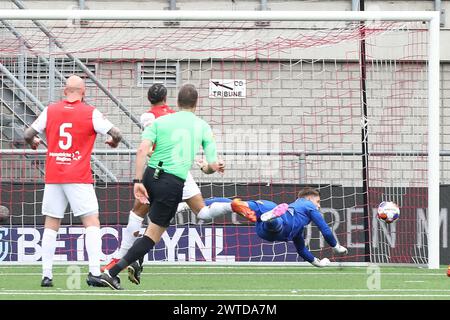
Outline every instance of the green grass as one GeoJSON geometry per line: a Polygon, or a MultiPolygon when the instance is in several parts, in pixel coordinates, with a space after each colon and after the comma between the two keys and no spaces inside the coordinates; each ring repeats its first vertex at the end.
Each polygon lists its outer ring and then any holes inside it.
{"type": "Polygon", "coordinates": [[[369,290],[367,284],[369,276],[365,267],[348,267],[336,268],[332,267],[323,269],[289,266],[272,267],[266,266],[179,266],[145,265],[141,285],[137,286],[128,281],[126,272],[121,273],[123,291],[113,291],[108,288],[89,288],[85,282],[87,267],[81,265],[79,274],[75,266],[54,266],[54,288],[40,288],[40,266],[0,266],[0,299],[71,299],[91,299],[95,300],[112,299],[163,299],[167,300],[184,299],[211,299],[216,300],[235,299],[246,300],[257,299],[261,300],[316,299],[384,299],[388,300],[403,299],[443,299],[450,300],[450,279],[446,275],[446,266],[438,270],[398,267],[381,267],[380,288],[375,290],[369,290]]]}

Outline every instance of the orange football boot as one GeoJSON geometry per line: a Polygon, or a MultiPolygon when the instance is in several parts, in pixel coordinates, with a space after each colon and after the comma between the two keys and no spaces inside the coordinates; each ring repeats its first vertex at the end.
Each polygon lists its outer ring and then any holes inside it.
{"type": "Polygon", "coordinates": [[[240,215],[248,220],[252,222],[256,222],[257,218],[255,212],[251,210],[247,203],[238,198],[232,200],[231,205],[233,212],[234,212],[240,215]]]}

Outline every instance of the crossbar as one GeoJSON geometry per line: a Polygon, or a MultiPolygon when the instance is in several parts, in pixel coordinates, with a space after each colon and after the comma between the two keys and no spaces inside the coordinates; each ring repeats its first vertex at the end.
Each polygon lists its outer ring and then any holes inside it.
{"type": "Polygon", "coordinates": [[[245,10],[239,11],[217,11],[213,10],[197,11],[185,10],[181,11],[155,10],[42,10],[36,9],[16,10],[0,10],[0,19],[17,20],[27,20],[31,19],[42,20],[152,20],[159,21],[164,20],[187,21],[208,21],[212,20],[229,21],[356,21],[379,20],[402,21],[430,21],[439,17],[439,12],[435,11],[366,11],[362,12],[348,11],[249,11],[245,10]]]}

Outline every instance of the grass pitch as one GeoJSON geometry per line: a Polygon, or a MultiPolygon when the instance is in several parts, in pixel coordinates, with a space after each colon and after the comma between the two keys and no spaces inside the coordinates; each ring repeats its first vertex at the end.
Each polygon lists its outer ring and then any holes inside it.
{"type": "Polygon", "coordinates": [[[363,267],[326,268],[322,269],[305,267],[285,266],[274,267],[270,266],[167,266],[146,264],[142,276],[141,285],[137,286],[129,282],[125,271],[121,273],[121,280],[124,291],[114,291],[108,288],[89,288],[86,283],[87,266],[54,266],[54,288],[40,288],[40,266],[0,266],[0,299],[14,299],[27,300],[34,299],[53,300],[66,299],[70,300],[137,299],[153,300],[157,299],[172,300],[179,299],[208,300],[249,300],[256,299],[261,300],[292,299],[309,300],[313,299],[342,300],[356,299],[371,300],[376,299],[383,300],[410,299],[450,300],[450,278],[446,276],[446,265],[437,270],[403,267],[381,267],[378,279],[373,270],[363,267]]]}

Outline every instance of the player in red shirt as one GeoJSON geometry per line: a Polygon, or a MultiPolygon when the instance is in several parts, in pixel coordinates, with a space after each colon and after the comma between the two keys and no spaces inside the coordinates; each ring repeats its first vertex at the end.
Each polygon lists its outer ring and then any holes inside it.
{"type": "Polygon", "coordinates": [[[144,128],[151,125],[154,121],[158,117],[176,112],[167,105],[167,90],[164,85],[160,84],[154,84],[149,88],[148,93],[148,99],[151,104],[151,106],[146,112],[141,115],[140,120],[144,128]]]}
{"type": "Polygon", "coordinates": [[[45,108],[31,126],[24,133],[24,138],[32,149],[36,149],[42,141],[36,136],[45,132],[47,139],[47,149],[44,192],[42,204],[42,214],[46,216],[45,221],[45,227],[42,239],[42,260],[43,272],[41,286],[46,287],[53,286],[53,278],[52,269],[58,231],[68,203],[75,217],[79,215],[85,228],[85,241],[89,264],[89,271],[87,282],[89,286],[105,286],[99,279],[100,271],[101,240],[98,204],[94,189],[90,163],[92,150],[97,133],[110,135],[105,143],[116,149],[121,139],[121,132],[94,107],[84,103],[85,85],[83,80],[77,76],[71,76],[67,80],[64,92],[66,98],[45,108]]]}
{"type": "MultiPolygon", "coordinates": [[[[178,211],[184,210],[189,206],[199,219],[206,220],[210,220],[216,217],[229,213],[235,212],[247,218],[247,219],[257,221],[254,213],[245,202],[235,199],[230,203],[222,203],[216,202],[208,206],[206,206],[200,190],[190,173],[189,173],[184,185],[182,197],[184,202],[179,204],[178,211]]],[[[117,253],[114,257],[102,270],[108,270],[114,266],[128,251],[128,250],[138,238],[143,220],[149,209],[148,205],[142,204],[139,200],[135,200],[134,206],[130,213],[127,226],[122,235],[122,241],[119,249],[117,253]]],[[[141,115],[140,120],[144,128],[151,125],[156,118],[176,112],[167,105],[167,90],[163,84],[153,84],[148,91],[148,99],[152,106],[149,110],[141,115]]],[[[135,262],[128,266],[129,278],[134,284],[139,284],[142,270],[142,261],[135,262]]],[[[220,172],[223,172],[224,167],[222,163],[220,172]]],[[[207,163],[200,163],[199,166],[205,166],[207,163]]]]}

